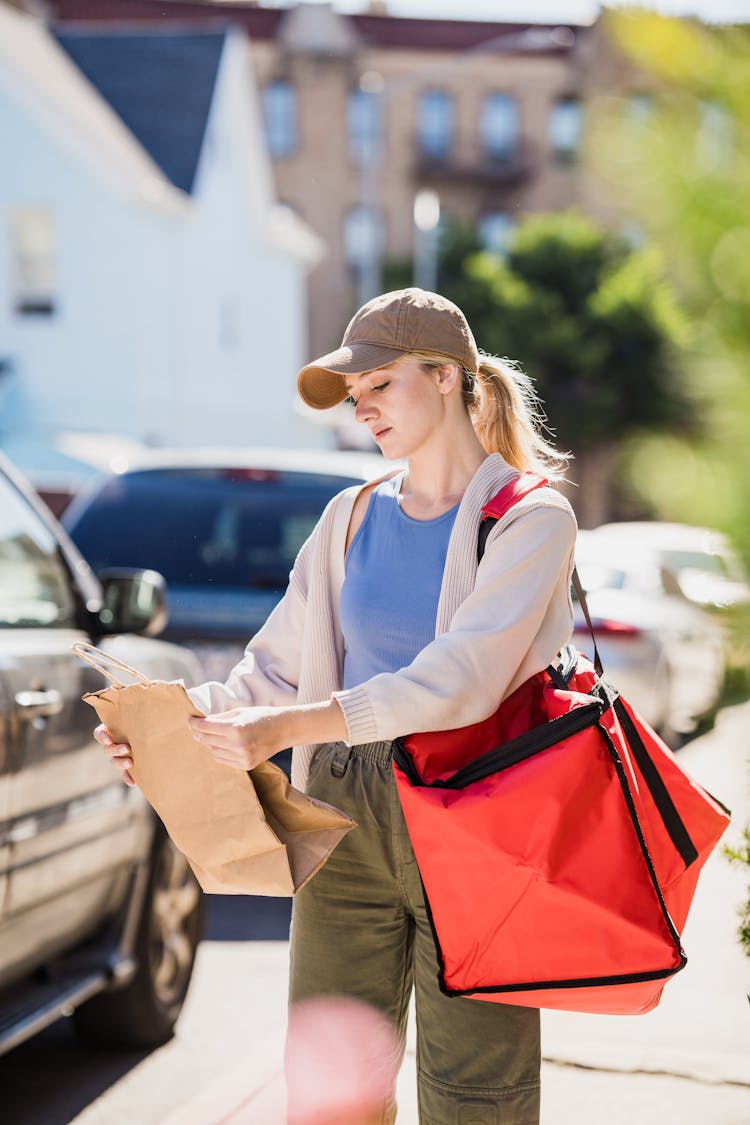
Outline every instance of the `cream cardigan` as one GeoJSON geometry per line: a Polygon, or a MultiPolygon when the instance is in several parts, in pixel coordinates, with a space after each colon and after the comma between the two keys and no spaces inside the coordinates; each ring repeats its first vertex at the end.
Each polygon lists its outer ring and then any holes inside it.
{"type": "MultiPolygon", "coordinates": [[[[405,669],[378,675],[350,690],[342,691],[343,639],[339,623],[339,600],[344,577],[345,540],[359,485],[345,490],[332,499],[297,557],[285,595],[252,641],[224,684],[210,682],[189,690],[192,701],[206,713],[216,713],[241,705],[278,706],[338,699],[346,720],[349,745],[389,739],[412,732],[455,728],[485,719],[516,686],[548,665],[572,635],[570,586],[576,530],[572,508],[560,494],[547,486],[530,493],[497,523],[489,535],[482,563],[477,567],[477,542],[482,506],[517,474],[497,453],[487,457],[470,482],[460,504],[449,544],[437,613],[436,636],[405,669]]],[[[296,787],[304,788],[314,746],[294,748],[292,778],[296,787]]]]}

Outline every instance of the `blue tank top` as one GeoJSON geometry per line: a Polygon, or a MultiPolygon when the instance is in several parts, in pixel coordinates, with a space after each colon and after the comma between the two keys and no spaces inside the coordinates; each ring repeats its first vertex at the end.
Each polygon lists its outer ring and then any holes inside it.
{"type": "Polygon", "coordinates": [[[403,473],[378,485],[371,494],[366,513],[346,556],[345,575],[340,604],[340,620],[345,644],[344,667],[344,690],[357,686],[378,673],[395,671],[408,665],[421,650],[434,639],[437,610],[449,540],[459,504],[435,519],[424,521],[412,519],[403,512],[398,500],[403,473]]]}

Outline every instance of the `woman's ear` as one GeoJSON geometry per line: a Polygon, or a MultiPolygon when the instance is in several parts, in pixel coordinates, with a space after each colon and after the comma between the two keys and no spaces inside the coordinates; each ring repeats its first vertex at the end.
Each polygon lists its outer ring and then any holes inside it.
{"type": "Polygon", "coordinates": [[[446,395],[451,392],[456,385],[460,380],[460,369],[458,365],[454,363],[447,363],[439,366],[436,370],[437,387],[440,393],[446,395]]]}

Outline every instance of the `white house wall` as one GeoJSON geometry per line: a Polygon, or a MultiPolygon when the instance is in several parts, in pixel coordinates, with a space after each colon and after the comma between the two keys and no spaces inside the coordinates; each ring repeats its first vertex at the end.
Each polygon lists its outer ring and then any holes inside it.
{"type": "Polygon", "coordinates": [[[273,190],[245,39],[231,34],[223,56],[205,147],[192,197],[183,194],[155,174],[151,201],[123,188],[124,178],[100,176],[62,129],[50,129],[50,118],[0,84],[0,359],[10,359],[13,375],[0,384],[0,446],[9,434],[45,440],[58,430],[114,433],[156,445],[201,443],[305,445],[331,444],[327,432],[296,414],[295,375],[306,357],[307,313],[305,274],[311,251],[301,236],[299,251],[280,248],[269,221],[273,190]],[[57,243],[57,307],[52,315],[16,315],[12,309],[9,213],[14,207],[45,206],[54,214],[57,243]]]}
{"type": "Polygon", "coordinates": [[[54,143],[53,139],[0,91],[0,133],[4,152],[0,189],[0,355],[8,356],[13,366],[12,384],[4,401],[13,403],[13,424],[46,429],[109,429],[144,438],[159,427],[176,374],[171,361],[170,335],[173,329],[164,307],[175,284],[176,240],[183,221],[105,190],[76,157],[54,143]],[[14,207],[45,206],[54,214],[56,241],[56,309],[52,315],[16,315],[13,310],[9,214],[14,207]]]}

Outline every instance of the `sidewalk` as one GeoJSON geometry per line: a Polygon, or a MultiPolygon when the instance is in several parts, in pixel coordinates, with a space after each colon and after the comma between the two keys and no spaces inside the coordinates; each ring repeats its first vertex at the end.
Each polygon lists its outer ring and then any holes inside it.
{"type": "MultiPolygon", "coordinates": [[[[738,945],[736,909],[747,893],[747,871],[732,867],[718,851],[706,866],[683,939],[690,963],[666,988],[660,1007],[640,1017],[609,1017],[560,1012],[543,1012],[542,1125],[654,1125],[750,1125],[750,966],[738,945]]],[[[280,1125],[283,1121],[283,1026],[288,950],[284,942],[257,942],[251,955],[252,991],[258,1002],[257,1029],[243,1059],[233,1062],[208,1087],[165,1120],[163,1125],[280,1125]]],[[[731,802],[735,815],[728,839],[735,839],[750,816],[746,767],[750,704],[722,715],[723,734],[732,749],[732,760],[706,754],[699,741],[681,752],[681,761],[701,783],[731,802]]],[[[417,1125],[414,1029],[412,1020],[399,1085],[399,1125],[417,1125]]]]}
{"type": "MultiPolygon", "coordinates": [[[[689,1075],[690,1066],[703,1056],[688,1058],[674,1050],[651,1050],[641,1045],[639,1035],[633,1036],[633,1020],[614,1016],[632,1029],[618,1044],[613,1033],[609,1043],[571,1037],[564,1050],[563,1019],[544,1040],[556,1039],[554,1054],[545,1044],[542,1071],[542,1125],[631,1125],[635,1120],[640,1125],[748,1125],[750,1121],[750,1071],[748,1051],[743,1057],[744,1077],[731,1080],[709,1077],[708,1067],[702,1064],[696,1076],[689,1075]]],[[[208,1087],[169,1117],[163,1125],[283,1125],[284,1096],[280,1062],[283,1056],[283,1033],[278,1030],[270,1037],[261,1037],[246,1057],[220,1074],[208,1087]]],[[[398,1125],[418,1125],[416,1090],[416,1065],[413,1021],[398,1086],[398,1125]]],[[[276,982],[284,992],[286,948],[279,942],[276,982]]],[[[750,1007],[743,1032],[745,1044],[749,1040],[750,1007]]],[[[259,991],[269,986],[268,978],[258,981],[259,991]]],[[[267,971],[267,956],[263,958],[263,969],[267,971]]],[[[740,1060],[739,1049],[731,1065],[740,1060]]]]}

